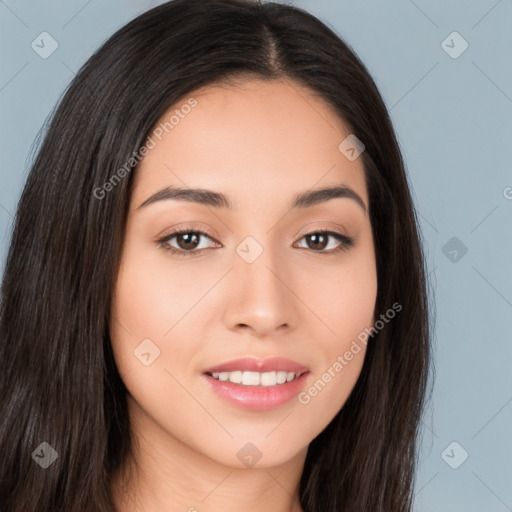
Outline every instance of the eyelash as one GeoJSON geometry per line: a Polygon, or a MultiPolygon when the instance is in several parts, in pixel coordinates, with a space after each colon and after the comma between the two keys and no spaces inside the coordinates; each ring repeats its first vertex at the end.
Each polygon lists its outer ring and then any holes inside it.
{"type": "MultiPolygon", "coordinates": [[[[188,251],[181,249],[177,249],[169,245],[168,246],[168,241],[180,234],[197,234],[212,239],[208,234],[203,231],[197,229],[181,228],[160,239],[156,242],[163,250],[179,257],[193,257],[200,254],[209,249],[209,248],[188,251]]],[[[300,240],[308,236],[315,234],[321,234],[333,236],[341,242],[337,248],[329,251],[317,251],[309,249],[315,253],[331,255],[348,250],[354,245],[355,239],[334,231],[325,230],[313,231],[304,235],[300,240]]]]}

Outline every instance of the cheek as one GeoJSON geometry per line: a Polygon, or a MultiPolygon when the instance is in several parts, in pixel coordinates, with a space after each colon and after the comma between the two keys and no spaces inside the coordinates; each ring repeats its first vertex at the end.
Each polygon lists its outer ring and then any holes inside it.
{"type": "Polygon", "coordinates": [[[117,367],[129,394],[130,415],[133,421],[143,422],[142,428],[156,439],[163,432],[170,433],[192,445],[201,437],[196,425],[204,424],[205,418],[198,422],[200,411],[187,388],[188,370],[198,348],[191,342],[183,343],[183,332],[179,330],[186,324],[186,316],[183,323],[178,323],[187,312],[185,305],[196,302],[189,298],[191,286],[187,286],[183,273],[170,276],[169,270],[136,250],[127,250],[119,271],[112,308],[111,341],[117,367]],[[172,286],[165,281],[172,278],[172,286]]]}
{"type": "Polygon", "coordinates": [[[317,329],[317,336],[321,346],[320,350],[332,356],[337,352],[347,350],[347,344],[362,331],[373,324],[378,285],[374,252],[371,236],[366,235],[357,248],[341,255],[338,260],[333,260],[324,265],[317,264],[306,273],[307,278],[300,278],[300,293],[304,301],[317,318],[316,324],[323,323],[323,329],[317,329]]]}
{"type": "Polygon", "coordinates": [[[168,387],[169,376],[165,373],[164,368],[173,373],[179,370],[184,373],[193,354],[194,347],[189,344],[172,343],[180,327],[179,321],[187,312],[187,305],[194,303],[192,289],[177,272],[171,275],[161,261],[155,261],[153,254],[149,251],[138,250],[136,247],[125,251],[119,270],[111,312],[111,341],[117,365],[121,375],[130,373],[134,387],[155,389],[168,387]],[[139,374],[141,381],[137,385],[139,374]],[[167,349],[172,344],[172,350],[167,349]]]}
{"type": "Polygon", "coordinates": [[[357,354],[353,353],[349,362],[345,356],[345,349],[333,354],[330,359],[331,363],[318,373],[311,377],[298,397],[298,407],[303,408],[296,417],[315,418],[306,423],[307,430],[306,435],[310,441],[322,432],[343,407],[358,380],[363,365],[366,348],[363,344],[359,345],[357,354]]]}
{"type": "Polygon", "coordinates": [[[374,324],[375,305],[377,296],[377,278],[372,246],[365,252],[354,253],[336,273],[325,271],[316,274],[315,285],[308,293],[308,304],[324,326],[316,333],[324,332],[322,336],[316,335],[316,351],[318,355],[314,369],[298,399],[299,404],[304,408],[303,414],[316,419],[310,425],[311,430],[309,434],[313,437],[320,433],[341,409],[355,386],[363,366],[369,335],[374,324]]]}
{"type": "Polygon", "coordinates": [[[163,249],[147,248],[143,243],[131,243],[126,249],[121,263],[116,286],[116,291],[112,311],[112,315],[121,327],[125,327],[133,339],[153,338],[167,341],[172,335],[172,330],[176,324],[187,312],[194,299],[197,300],[197,287],[187,274],[177,266],[171,273],[170,266],[166,260],[163,249]]]}
{"type": "Polygon", "coordinates": [[[330,295],[336,307],[332,307],[326,301],[323,319],[330,329],[325,335],[317,338],[317,357],[315,366],[298,398],[298,407],[302,408],[301,415],[305,418],[315,418],[307,424],[309,439],[314,438],[330,423],[346,402],[358,380],[365,359],[368,337],[367,332],[373,325],[373,317],[376,294],[376,288],[370,285],[369,287],[346,287],[330,295]]]}

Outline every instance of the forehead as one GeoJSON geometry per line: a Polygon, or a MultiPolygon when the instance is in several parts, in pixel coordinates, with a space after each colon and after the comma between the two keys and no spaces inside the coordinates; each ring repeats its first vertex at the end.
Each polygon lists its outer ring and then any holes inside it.
{"type": "Polygon", "coordinates": [[[272,197],[273,201],[286,202],[300,190],[343,184],[355,190],[368,206],[368,201],[361,158],[351,161],[340,152],[339,145],[350,134],[350,130],[323,100],[298,84],[287,79],[267,81],[254,80],[228,84],[212,84],[196,90],[175,103],[158,121],[150,134],[152,147],[143,158],[136,171],[132,202],[139,204],[149,195],[166,185],[199,187],[221,191],[230,196],[235,209],[241,208],[252,199],[256,201],[272,197]]]}

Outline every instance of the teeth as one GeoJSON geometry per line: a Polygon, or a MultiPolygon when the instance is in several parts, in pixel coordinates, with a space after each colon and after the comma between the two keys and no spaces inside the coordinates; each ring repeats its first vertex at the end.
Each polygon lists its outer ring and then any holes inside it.
{"type": "Polygon", "coordinates": [[[287,380],[287,372],[283,371],[278,371],[276,374],[276,378],[277,384],[282,384],[286,382],[287,380]]]}
{"type": "Polygon", "coordinates": [[[300,374],[295,374],[294,372],[278,371],[274,371],[261,373],[252,371],[234,371],[230,372],[211,373],[212,377],[216,379],[224,382],[228,381],[236,384],[240,384],[248,386],[265,386],[265,387],[283,384],[291,381],[300,376],[300,374]]]}
{"type": "Polygon", "coordinates": [[[229,376],[229,380],[230,382],[239,384],[242,383],[243,379],[243,373],[240,371],[235,371],[228,374],[229,376]]]}
{"type": "Polygon", "coordinates": [[[257,372],[253,372],[245,371],[247,372],[243,372],[242,379],[242,383],[243,385],[247,385],[256,386],[260,384],[260,374],[257,372]]]}
{"type": "Polygon", "coordinates": [[[261,386],[273,386],[277,384],[276,372],[267,372],[261,374],[260,381],[261,386]]]}

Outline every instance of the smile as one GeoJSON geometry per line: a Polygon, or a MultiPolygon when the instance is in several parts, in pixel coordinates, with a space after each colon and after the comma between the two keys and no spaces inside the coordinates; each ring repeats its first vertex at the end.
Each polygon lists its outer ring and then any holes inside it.
{"type": "Polygon", "coordinates": [[[224,382],[229,382],[246,386],[262,386],[266,387],[280,385],[290,382],[299,377],[305,372],[294,373],[296,372],[289,372],[282,370],[284,371],[273,371],[261,373],[252,371],[243,371],[217,372],[209,374],[215,379],[224,382]]]}
{"type": "Polygon", "coordinates": [[[309,368],[302,364],[282,357],[271,357],[266,359],[245,358],[233,360],[204,370],[202,376],[211,391],[224,402],[234,407],[256,411],[270,410],[278,408],[289,402],[301,392],[305,386],[307,377],[310,373],[309,368]]]}

